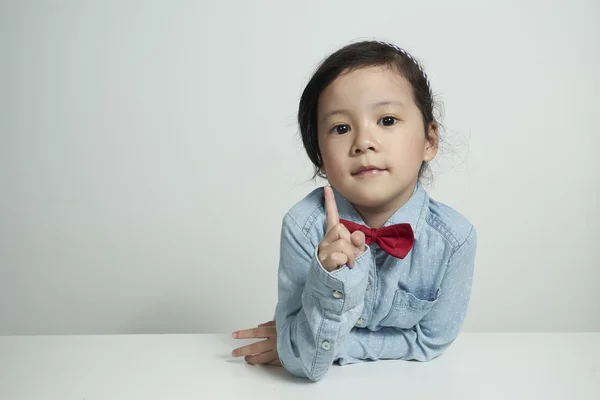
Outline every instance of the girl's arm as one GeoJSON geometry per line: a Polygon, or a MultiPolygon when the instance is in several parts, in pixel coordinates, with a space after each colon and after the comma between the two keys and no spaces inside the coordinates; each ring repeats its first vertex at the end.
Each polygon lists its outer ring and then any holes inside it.
{"type": "Polygon", "coordinates": [[[428,361],[440,355],[456,338],[464,320],[470,296],[477,240],[474,228],[466,239],[457,249],[450,258],[439,292],[439,298],[429,313],[412,329],[403,329],[387,327],[377,331],[373,331],[363,328],[354,328],[335,358],[342,364],[354,363],[366,360],[393,359],[428,361]]]}
{"type": "Polygon", "coordinates": [[[350,331],[361,314],[371,261],[371,254],[369,249],[355,259],[354,268],[343,267],[333,272],[327,272],[320,263],[317,256],[317,247],[313,245],[289,212],[283,220],[281,238],[280,260],[278,274],[278,303],[276,309],[277,345],[280,360],[285,369],[295,375],[316,381],[322,378],[334,360],[335,356],[344,345],[350,331]]]}

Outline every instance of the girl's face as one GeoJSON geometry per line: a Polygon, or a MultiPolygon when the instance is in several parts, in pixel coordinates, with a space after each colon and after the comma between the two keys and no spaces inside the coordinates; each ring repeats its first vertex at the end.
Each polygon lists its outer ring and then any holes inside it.
{"type": "Polygon", "coordinates": [[[437,152],[437,126],[433,124],[428,130],[433,139],[431,144],[426,139],[422,115],[414,101],[410,83],[390,67],[379,66],[359,69],[341,74],[321,94],[318,105],[318,140],[323,162],[323,170],[332,186],[361,211],[361,207],[371,211],[397,209],[410,198],[414,190],[422,162],[432,160],[437,152]]]}

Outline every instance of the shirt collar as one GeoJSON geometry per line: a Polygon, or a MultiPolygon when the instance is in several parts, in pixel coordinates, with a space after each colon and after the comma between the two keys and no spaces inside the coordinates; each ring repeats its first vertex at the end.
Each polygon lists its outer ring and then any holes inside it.
{"type": "MultiPolygon", "coordinates": [[[[409,200],[398,209],[388,220],[384,225],[385,226],[402,223],[409,223],[411,226],[416,237],[422,219],[424,218],[424,212],[428,205],[429,198],[420,181],[417,182],[416,186],[409,200]]],[[[340,219],[345,219],[366,226],[366,224],[354,206],[338,192],[332,188],[334,192],[339,215],[340,219]]]]}

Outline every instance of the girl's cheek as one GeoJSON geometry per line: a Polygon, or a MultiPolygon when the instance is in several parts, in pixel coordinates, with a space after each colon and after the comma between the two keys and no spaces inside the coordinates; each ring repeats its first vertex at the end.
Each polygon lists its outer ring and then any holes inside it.
{"type": "Polygon", "coordinates": [[[339,159],[334,156],[336,155],[325,155],[324,153],[324,164],[328,172],[328,175],[334,175],[341,170],[341,165],[342,165],[339,159]]]}
{"type": "Polygon", "coordinates": [[[402,143],[397,143],[394,159],[397,160],[396,162],[406,167],[410,166],[413,164],[418,163],[422,160],[424,148],[424,144],[415,138],[415,139],[406,140],[402,143]]]}

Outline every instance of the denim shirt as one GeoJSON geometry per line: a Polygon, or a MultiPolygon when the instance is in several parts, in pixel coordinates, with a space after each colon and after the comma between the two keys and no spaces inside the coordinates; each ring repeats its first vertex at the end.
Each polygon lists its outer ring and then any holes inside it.
{"type": "MultiPolygon", "coordinates": [[[[325,270],[317,258],[318,246],[325,234],[326,221],[322,188],[316,189],[293,207],[283,218],[278,275],[278,301],[275,314],[277,333],[277,348],[282,366],[292,374],[315,381],[321,380],[335,360],[341,365],[369,360],[394,359],[428,361],[441,354],[456,338],[464,320],[470,296],[476,247],[476,231],[467,219],[451,208],[430,198],[418,181],[411,198],[386,221],[385,226],[407,222],[412,226],[415,237],[414,246],[404,259],[395,258],[381,250],[377,244],[371,243],[365,252],[358,256],[352,269],[345,266],[332,272],[325,270]]],[[[366,225],[352,204],[334,190],[340,218],[366,225]]]]}

